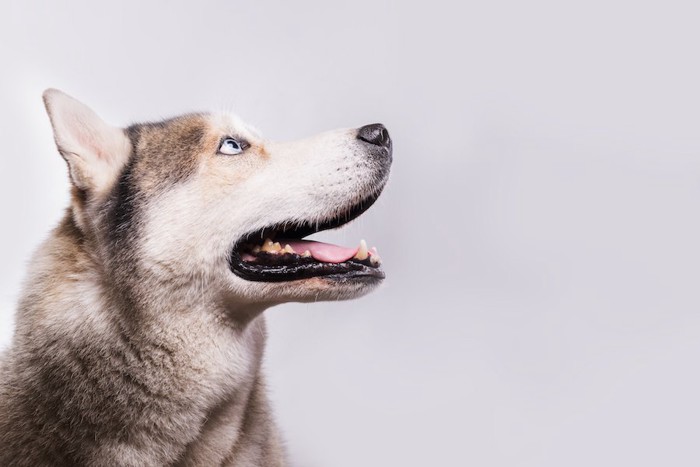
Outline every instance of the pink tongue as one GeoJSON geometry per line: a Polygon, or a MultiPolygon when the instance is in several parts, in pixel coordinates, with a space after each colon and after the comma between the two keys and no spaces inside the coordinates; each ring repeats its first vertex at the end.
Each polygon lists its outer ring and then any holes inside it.
{"type": "Polygon", "coordinates": [[[358,252],[359,247],[353,248],[349,248],[320,242],[303,240],[278,240],[282,246],[289,244],[295,252],[297,254],[301,255],[307,250],[311,253],[312,257],[318,261],[330,263],[340,263],[348,260],[354,256],[358,252]]]}

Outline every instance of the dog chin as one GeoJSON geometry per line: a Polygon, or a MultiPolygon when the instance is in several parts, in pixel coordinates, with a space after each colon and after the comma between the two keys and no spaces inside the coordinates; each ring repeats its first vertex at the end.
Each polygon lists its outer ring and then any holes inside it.
{"type": "Polygon", "coordinates": [[[380,286],[384,279],[373,277],[337,277],[325,276],[286,282],[265,283],[261,282],[246,282],[241,285],[240,280],[235,280],[236,284],[233,291],[239,299],[249,303],[258,303],[270,306],[290,302],[305,303],[323,301],[338,301],[354,299],[368,294],[380,286]]]}
{"type": "Polygon", "coordinates": [[[303,296],[299,301],[303,302],[348,300],[361,297],[371,292],[379,286],[383,280],[379,278],[371,277],[360,277],[356,278],[315,278],[306,280],[304,284],[300,284],[299,291],[303,296]]]}

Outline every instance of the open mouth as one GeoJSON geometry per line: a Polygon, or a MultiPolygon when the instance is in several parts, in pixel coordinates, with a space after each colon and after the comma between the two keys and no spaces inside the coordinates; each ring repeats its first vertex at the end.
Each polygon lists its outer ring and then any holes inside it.
{"type": "Polygon", "coordinates": [[[380,280],[384,278],[384,274],[380,267],[381,260],[375,248],[369,249],[363,239],[357,247],[347,247],[303,239],[315,233],[336,228],[346,224],[364,213],[376,200],[379,192],[352,206],[344,213],[320,223],[310,222],[302,224],[283,223],[275,225],[247,234],[237,242],[232,251],[230,259],[231,270],[241,278],[252,281],[279,282],[321,277],[338,280],[358,279],[363,280],[380,280]]]}

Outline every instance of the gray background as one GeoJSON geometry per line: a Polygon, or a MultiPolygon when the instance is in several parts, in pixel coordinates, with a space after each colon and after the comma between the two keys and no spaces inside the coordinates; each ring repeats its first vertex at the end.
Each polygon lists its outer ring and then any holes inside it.
{"type": "Polygon", "coordinates": [[[59,87],[88,103],[107,120],[120,125],[196,110],[232,109],[275,140],[293,139],[328,129],[381,121],[388,126],[396,143],[392,181],[378,205],[349,228],[321,237],[351,244],[364,237],[382,252],[388,276],[384,289],[356,302],[280,306],[269,311],[270,335],[266,364],[274,405],[296,466],[699,466],[700,248],[700,107],[697,11],[692,2],[586,1],[381,2],[356,0],[341,2],[62,2],[4,1],[0,18],[0,135],[0,200],[2,213],[0,277],[0,346],[10,339],[13,310],[29,255],[60,217],[68,199],[66,170],[56,151],[39,96],[45,87],[59,87]]]}

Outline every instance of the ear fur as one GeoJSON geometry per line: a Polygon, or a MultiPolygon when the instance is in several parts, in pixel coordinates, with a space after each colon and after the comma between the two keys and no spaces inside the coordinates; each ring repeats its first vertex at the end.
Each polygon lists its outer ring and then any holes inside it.
{"type": "Polygon", "coordinates": [[[52,125],[56,144],[60,153],[68,165],[71,180],[75,187],[89,194],[105,192],[112,186],[129,157],[131,151],[130,142],[123,129],[106,124],[98,115],[85,105],[61,91],[54,89],[47,89],[43,94],[44,103],[52,125]]]}

